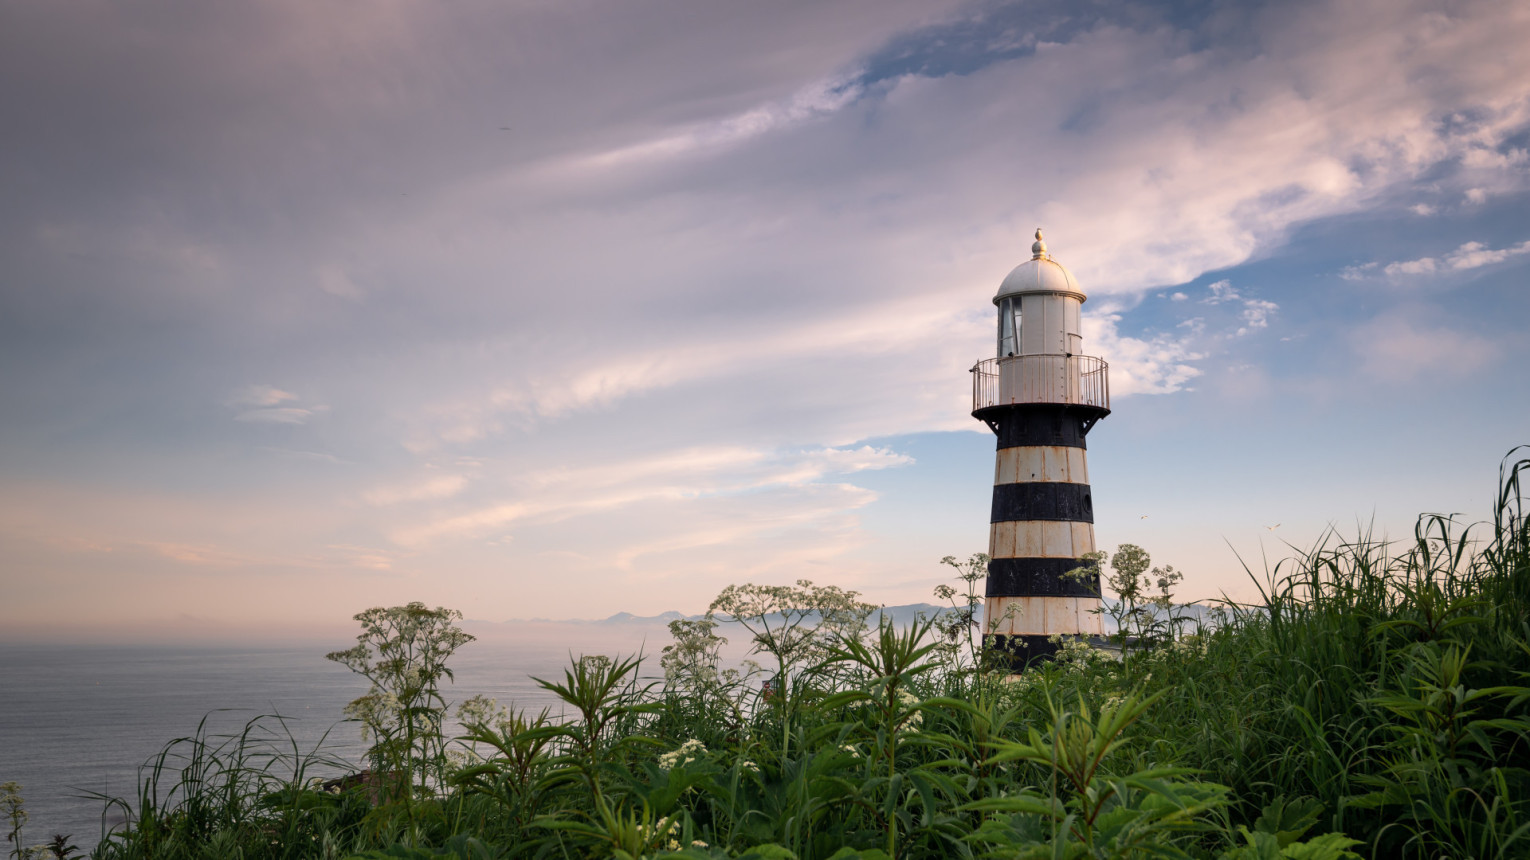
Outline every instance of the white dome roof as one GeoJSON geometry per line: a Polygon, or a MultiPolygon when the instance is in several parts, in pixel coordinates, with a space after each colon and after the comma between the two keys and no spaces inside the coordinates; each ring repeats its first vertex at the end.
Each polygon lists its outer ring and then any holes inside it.
{"type": "Polygon", "coordinates": [[[1030,293],[1061,293],[1075,296],[1082,302],[1087,298],[1070,271],[1050,257],[1039,227],[1036,232],[1036,242],[1032,245],[1033,258],[1015,267],[1004,280],[994,300],[996,304],[1004,297],[1030,293]]]}

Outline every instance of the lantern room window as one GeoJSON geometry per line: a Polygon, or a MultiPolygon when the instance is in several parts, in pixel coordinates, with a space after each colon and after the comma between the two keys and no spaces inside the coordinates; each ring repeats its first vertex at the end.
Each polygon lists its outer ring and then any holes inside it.
{"type": "Polygon", "coordinates": [[[997,356],[1001,358],[1019,354],[1019,333],[1021,329],[1021,303],[1018,296],[1001,298],[999,304],[997,356]]]}

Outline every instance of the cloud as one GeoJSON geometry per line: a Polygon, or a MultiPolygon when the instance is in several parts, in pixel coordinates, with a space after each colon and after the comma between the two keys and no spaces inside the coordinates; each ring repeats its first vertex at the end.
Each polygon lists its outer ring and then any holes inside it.
{"type": "MultiPolygon", "coordinates": [[[[563,468],[531,473],[521,480],[520,497],[495,500],[398,528],[393,535],[394,542],[407,547],[421,547],[438,541],[477,540],[524,522],[548,523],[597,513],[608,516],[621,509],[708,498],[737,497],[764,492],[780,493],[793,488],[818,488],[825,477],[904,466],[914,462],[909,456],[888,449],[862,445],[855,448],[821,448],[793,451],[771,451],[733,447],[703,448],[661,453],[650,458],[615,461],[581,468],[563,468]]],[[[835,484],[859,507],[875,498],[847,484],[835,484]]]]}
{"type": "Polygon", "coordinates": [[[1452,270],[1466,270],[1499,263],[1512,257],[1530,253],[1530,239],[1507,248],[1495,250],[1489,248],[1481,242],[1466,242],[1446,257],[1446,261],[1452,270]]]}
{"type": "Polygon", "coordinates": [[[1340,273],[1340,277],[1345,280],[1354,281],[1364,280],[1367,276],[1367,274],[1378,267],[1379,263],[1374,261],[1366,263],[1348,266],[1344,267],[1340,273]]]}
{"type": "Polygon", "coordinates": [[[863,89],[857,82],[861,71],[855,70],[812,82],[785,99],[756,106],[736,115],[701,123],[657,138],[625,145],[601,152],[558,160],[549,169],[553,172],[581,175],[593,170],[599,171],[679,158],[732,146],[766,134],[839,111],[862,95],[863,89]]]}
{"type": "Polygon", "coordinates": [[[315,414],[316,409],[280,405],[297,399],[296,395],[270,385],[256,384],[240,389],[227,402],[240,410],[233,417],[238,422],[274,424],[304,424],[315,414]]]}
{"type": "Polygon", "coordinates": [[[1241,313],[1241,317],[1245,324],[1236,331],[1237,336],[1242,336],[1250,332],[1267,328],[1269,317],[1280,308],[1276,303],[1264,300],[1248,299],[1244,301],[1244,308],[1241,313]]]}
{"type": "MultiPolygon", "coordinates": [[[[1117,397],[1144,394],[1169,394],[1182,389],[1192,380],[1200,376],[1202,371],[1189,363],[1206,357],[1191,348],[1189,339],[1177,339],[1164,335],[1143,339],[1122,335],[1117,328],[1122,316],[1118,313],[1098,313],[1084,319],[1085,342],[1092,345],[1088,350],[1109,358],[1111,395],[1117,397]]],[[[1200,333],[1201,327],[1191,326],[1191,338],[1200,333]]]]}
{"type": "MultiPolygon", "coordinates": [[[[266,384],[254,384],[240,389],[226,402],[238,410],[234,416],[235,421],[260,424],[281,424],[298,425],[307,423],[314,415],[328,410],[326,405],[313,405],[309,406],[287,405],[300,398],[295,394],[266,384]]],[[[312,454],[308,456],[324,459],[333,459],[331,455],[312,454]]]]}
{"type": "Polygon", "coordinates": [[[1222,279],[1207,286],[1211,294],[1201,301],[1207,304],[1218,304],[1223,302],[1240,300],[1240,296],[1237,290],[1233,288],[1229,280],[1222,279]]]}
{"type": "Polygon", "coordinates": [[[274,407],[284,402],[296,399],[296,395],[269,385],[258,384],[246,387],[235,394],[231,400],[231,404],[252,407],[274,407]]]}
{"type": "MultiPolygon", "coordinates": [[[[1505,248],[1492,249],[1482,242],[1472,241],[1464,243],[1442,258],[1424,257],[1412,260],[1388,263],[1380,269],[1384,275],[1392,277],[1425,275],[1451,271],[1464,271],[1497,264],[1514,257],[1530,253],[1530,239],[1505,248]]],[[[1363,273],[1376,267],[1377,263],[1369,263],[1363,266],[1346,268],[1340,276],[1352,280],[1363,278],[1363,273]]]]}
{"type": "Polygon", "coordinates": [[[1425,257],[1414,260],[1389,263],[1382,270],[1383,274],[1390,276],[1401,275],[1411,275],[1431,273],[1436,271],[1438,267],[1438,261],[1430,257],[1425,257]]]}
{"type": "Polygon", "coordinates": [[[458,474],[433,476],[420,482],[399,486],[379,487],[363,494],[363,499],[370,504],[380,506],[394,505],[404,502],[435,500],[449,498],[458,494],[467,486],[468,480],[466,476],[458,474]]]}
{"type": "MultiPolygon", "coordinates": [[[[1085,351],[1109,359],[1116,396],[1172,395],[1197,384],[1206,355],[1273,324],[1281,294],[1246,299],[1226,278],[1169,334],[1140,331],[1133,301],[1275,251],[1303,224],[1418,201],[1500,200],[1526,186],[1522,137],[1530,122],[1530,86],[1516,63],[1530,24],[1501,3],[1321,2],[1295,9],[1227,4],[1214,19],[1167,20],[1152,9],[1047,2],[954,7],[920,0],[752,5],[614,3],[450,6],[381,1],[360,18],[317,4],[201,5],[145,27],[153,5],[19,5],[7,20],[15,42],[0,57],[8,120],[7,192],[0,206],[1,309],[0,368],[26,368],[49,383],[16,388],[10,416],[46,415],[54,427],[108,427],[72,460],[161,463],[164,415],[193,416],[250,379],[288,381],[239,389],[223,413],[247,424],[302,425],[303,448],[344,452],[343,470],[291,455],[209,471],[226,494],[143,515],[136,532],[192,549],[241,543],[218,528],[253,520],[284,542],[271,563],[300,569],[447,570],[505,608],[536,600],[542,554],[577,547],[594,601],[632,599],[620,576],[706,580],[836,560],[864,538],[857,519],[876,498],[853,477],[908,462],[861,439],[973,427],[966,369],[993,351],[991,296],[1039,223],[1086,290],[1085,351]],[[121,409],[122,377],[158,409],[121,409]],[[205,511],[204,535],[178,525],[184,510],[205,511]],[[268,486],[263,518],[241,500],[268,486]],[[989,38],[953,43],[961,27],[989,38]]],[[[1392,344],[1453,334],[1419,315],[1366,327],[1370,374],[1413,372],[1392,344]]],[[[185,462],[217,462],[253,428],[184,421],[173,445],[185,462]]],[[[1502,263],[1519,248],[1462,247],[1428,256],[1437,274],[1502,263]]],[[[6,424],[6,461],[23,463],[69,433],[15,434],[6,424]]],[[[1379,277],[1381,264],[1358,264],[1340,277],[1379,277]]]]}

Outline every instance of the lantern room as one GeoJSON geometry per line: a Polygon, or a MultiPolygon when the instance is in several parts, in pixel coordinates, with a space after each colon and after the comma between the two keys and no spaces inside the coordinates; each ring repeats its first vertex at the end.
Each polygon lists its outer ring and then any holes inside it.
{"type": "Polygon", "coordinates": [[[1069,270],[1051,258],[1038,227],[1032,249],[1033,257],[1014,268],[1004,280],[994,300],[999,309],[997,358],[1021,355],[1077,355],[1082,353],[1082,338],[1080,328],[1080,307],[1086,297],[1069,270]]]}

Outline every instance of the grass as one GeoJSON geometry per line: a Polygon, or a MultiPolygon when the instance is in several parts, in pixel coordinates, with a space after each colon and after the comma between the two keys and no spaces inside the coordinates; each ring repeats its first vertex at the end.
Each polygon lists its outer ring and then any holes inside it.
{"type": "MultiPolygon", "coordinates": [[[[641,683],[638,659],[585,658],[543,685],[578,715],[565,720],[477,704],[452,756],[433,751],[432,780],[394,779],[385,768],[347,789],[324,790],[310,775],[323,765],[323,754],[273,742],[262,719],[235,738],[182,737],[147,767],[138,798],[119,801],[132,824],[94,849],[94,858],[633,858],[654,856],[783,858],[1066,857],[1530,857],[1530,533],[1520,491],[1530,460],[1506,459],[1493,521],[1469,528],[1444,515],[1422,516],[1412,540],[1391,545],[1368,535],[1328,540],[1258,576],[1263,599],[1251,605],[1225,605],[1217,623],[1114,658],[1080,645],[1013,681],[977,671],[926,624],[866,630],[840,623],[801,652],[812,655],[762,690],[759,677],[719,670],[711,627],[679,626],[684,667],[665,682],[641,683]]],[[[837,612],[853,605],[853,595],[834,590],[837,612]]]]}

